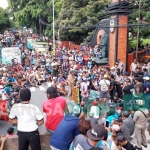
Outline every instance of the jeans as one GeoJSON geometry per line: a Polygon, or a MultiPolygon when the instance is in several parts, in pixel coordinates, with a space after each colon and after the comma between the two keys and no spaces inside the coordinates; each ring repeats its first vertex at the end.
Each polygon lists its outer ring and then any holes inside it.
{"type": "Polygon", "coordinates": [[[38,130],[34,130],[36,131],[28,132],[24,132],[18,131],[17,136],[18,134],[18,138],[19,148],[18,150],[28,150],[29,144],[31,148],[31,150],[41,150],[40,139],[38,130]]]}
{"type": "Polygon", "coordinates": [[[58,149],[50,145],[51,150],[61,150],[59,149],[58,149]]]}

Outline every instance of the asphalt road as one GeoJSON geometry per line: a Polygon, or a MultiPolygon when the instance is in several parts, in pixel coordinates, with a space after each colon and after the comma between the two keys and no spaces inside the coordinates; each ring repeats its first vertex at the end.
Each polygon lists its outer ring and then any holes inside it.
{"type": "MultiPolygon", "coordinates": [[[[42,112],[42,104],[47,98],[46,99],[46,94],[45,92],[48,87],[47,83],[44,87],[34,88],[29,89],[31,90],[31,103],[37,105],[40,109],[42,112]]],[[[2,120],[0,120],[0,135],[6,134],[7,133],[7,129],[12,126],[11,124],[2,120]]],[[[44,125],[43,125],[39,127],[39,131],[42,133],[45,133],[46,131],[44,125]]]]}
{"type": "MultiPolygon", "coordinates": [[[[46,100],[47,100],[46,94],[45,92],[49,85],[46,83],[47,84],[43,87],[36,88],[32,88],[30,89],[32,94],[31,99],[31,103],[32,103],[38,106],[42,112],[42,103],[46,100]]],[[[0,120],[0,135],[3,135],[7,133],[7,129],[12,126],[11,124],[2,120],[0,120]]],[[[40,133],[44,133],[46,132],[45,127],[44,125],[43,125],[39,127],[39,131],[40,133]]],[[[147,148],[142,147],[143,149],[144,150],[150,150],[150,145],[149,143],[147,148]]],[[[136,140],[133,135],[133,140],[132,142],[135,146],[136,144],[136,140]]],[[[149,137],[147,130],[146,133],[147,140],[148,139],[150,139],[150,135],[149,137]]],[[[66,101],[68,98],[69,97],[66,97],[66,101]]]]}

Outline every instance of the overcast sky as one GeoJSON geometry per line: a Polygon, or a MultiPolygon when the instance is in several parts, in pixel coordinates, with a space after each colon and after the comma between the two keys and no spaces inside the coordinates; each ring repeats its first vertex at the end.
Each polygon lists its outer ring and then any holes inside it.
{"type": "Polygon", "coordinates": [[[0,0],[0,7],[5,8],[3,9],[7,8],[8,4],[7,0],[0,0]]]}

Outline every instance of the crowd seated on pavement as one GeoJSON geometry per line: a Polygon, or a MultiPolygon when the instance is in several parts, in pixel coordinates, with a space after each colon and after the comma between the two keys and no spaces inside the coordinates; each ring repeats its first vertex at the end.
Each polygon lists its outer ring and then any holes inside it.
{"type": "MultiPolygon", "coordinates": [[[[129,150],[133,150],[137,149],[142,150],[142,146],[147,147],[147,143],[150,143],[150,137],[146,137],[145,133],[146,129],[150,133],[150,102],[149,98],[150,94],[150,61],[146,61],[142,67],[135,59],[130,68],[130,73],[126,71],[126,66],[119,58],[116,62],[115,66],[109,66],[109,64],[102,66],[92,64],[93,57],[101,57],[96,52],[100,53],[100,50],[97,45],[92,48],[83,45],[81,52],[75,47],[72,51],[64,45],[63,47],[59,47],[55,56],[51,56],[51,43],[49,50],[43,53],[38,53],[34,50],[24,49],[22,51],[22,59],[21,63],[16,62],[13,58],[10,64],[0,64],[0,78],[1,100],[5,100],[7,103],[7,111],[9,119],[13,126],[7,130],[8,134],[1,138],[2,141],[0,150],[2,150],[7,139],[18,135],[19,150],[27,150],[30,144],[32,150],[41,150],[41,148],[38,127],[43,124],[45,124],[45,128],[48,134],[51,136],[49,145],[52,150],[76,150],[80,149],[87,150],[97,149],[108,150],[120,150],[124,149],[129,150]],[[30,103],[31,95],[30,87],[38,88],[40,86],[46,87],[46,83],[51,83],[46,92],[47,99],[42,106],[42,111],[34,104],[30,103]],[[72,87],[75,87],[79,89],[79,102],[76,104],[72,98],[72,87]],[[17,135],[14,135],[14,134],[17,129],[17,135]],[[27,112],[23,114],[22,112],[27,112]]],[[[4,44],[4,38],[0,41],[4,44]]],[[[15,38],[17,41],[18,37],[16,34],[15,38]]],[[[11,45],[8,40],[6,43],[11,45]]]]}

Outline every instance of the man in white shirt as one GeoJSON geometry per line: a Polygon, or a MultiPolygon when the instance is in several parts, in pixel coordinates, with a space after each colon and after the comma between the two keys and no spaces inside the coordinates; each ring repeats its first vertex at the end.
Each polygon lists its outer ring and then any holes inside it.
{"type": "Polygon", "coordinates": [[[134,72],[136,67],[137,67],[137,62],[135,58],[133,63],[132,61],[130,68],[131,72],[134,72]]]}
{"type": "Polygon", "coordinates": [[[44,119],[42,114],[40,110],[36,105],[30,104],[31,94],[30,90],[26,88],[27,89],[22,89],[20,92],[20,98],[22,102],[18,104],[13,105],[9,117],[10,122],[13,124],[17,124],[18,136],[19,149],[17,150],[27,150],[30,144],[31,150],[41,150],[40,139],[38,130],[38,126],[42,125],[44,123],[44,119]]]}
{"type": "Polygon", "coordinates": [[[104,75],[103,79],[102,80],[101,79],[99,83],[100,89],[100,103],[101,103],[103,99],[104,101],[104,105],[106,105],[106,100],[107,100],[110,87],[110,82],[111,81],[107,80],[107,75],[104,75]]]}

